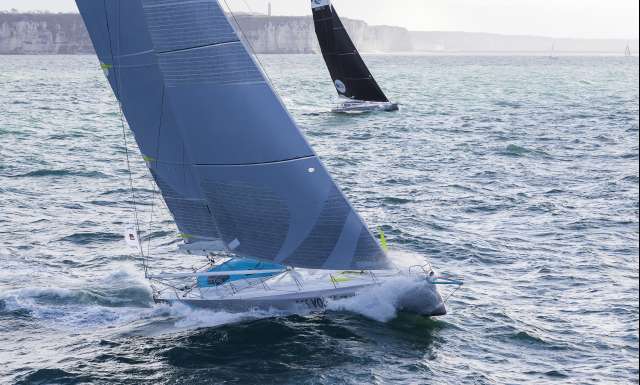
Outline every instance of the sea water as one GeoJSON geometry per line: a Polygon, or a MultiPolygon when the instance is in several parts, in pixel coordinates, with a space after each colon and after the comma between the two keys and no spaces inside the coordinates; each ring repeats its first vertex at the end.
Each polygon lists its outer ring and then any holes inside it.
{"type": "Polygon", "coordinates": [[[152,270],[187,270],[203,262],[175,254],[177,233],[125,126],[95,56],[0,56],[0,383],[336,384],[567,384],[638,383],[638,59],[619,57],[506,57],[368,55],[365,59],[390,99],[401,104],[400,112],[345,115],[329,113],[338,100],[320,56],[261,56],[264,66],[288,108],[341,187],[372,228],[383,227],[394,255],[431,263],[442,274],[465,276],[465,286],[448,300],[448,316],[430,320],[396,312],[393,294],[402,289],[402,282],[356,300],[334,303],[326,314],[221,313],[152,304],[150,287],[143,277],[141,258],[123,242],[123,230],[133,219],[135,202],[152,270]],[[129,168],[134,176],[134,195],[129,186],[129,168]]]}

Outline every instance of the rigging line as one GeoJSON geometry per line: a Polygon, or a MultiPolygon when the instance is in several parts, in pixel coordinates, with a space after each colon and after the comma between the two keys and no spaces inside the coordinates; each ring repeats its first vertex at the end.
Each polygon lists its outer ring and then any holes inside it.
{"type": "MultiPolygon", "coordinates": [[[[150,183],[151,183],[153,191],[151,202],[149,224],[148,223],[149,233],[147,247],[147,251],[146,260],[143,255],[143,261],[145,273],[145,277],[148,277],[148,273],[150,261],[150,253],[152,237],[151,237],[153,226],[155,204],[158,197],[159,189],[153,177],[150,183]]],[[[160,117],[158,125],[158,131],[156,139],[156,158],[160,159],[160,142],[164,116],[165,100],[165,94],[166,90],[164,86],[162,88],[161,102],[160,117]]],[[[150,163],[147,167],[151,168],[150,163]]]]}
{"type": "Polygon", "coordinates": [[[462,286],[463,285],[460,285],[457,287],[451,292],[449,294],[444,301],[445,304],[448,304],[448,302],[454,294],[460,290],[462,286]]]}
{"type": "MultiPolygon", "coordinates": [[[[254,13],[250,5],[248,4],[247,0],[242,0],[242,1],[247,9],[247,11],[250,13],[248,14],[252,14],[254,13]]],[[[227,7],[231,13],[231,8],[230,8],[227,3],[227,7]]],[[[229,0],[232,1],[234,0],[229,0]]],[[[226,5],[226,0],[225,3],[226,5]]]]}
{"type": "Polygon", "coordinates": [[[214,47],[222,45],[226,45],[240,42],[239,38],[238,40],[234,39],[235,40],[231,40],[214,43],[208,43],[194,46],[190,47],[176,49],[163,51],[158,51],[157,54],[162,55],[181,52],[192,50],[195,50],[203,48],[214,47]]]}
{"type": "MultiPolygon", "coordinates": [[[[120,121],[122,129],[124,146],[131,193],[134,215],[135,225],[138,238],[140,233],[140,226],[137,207],[133,176],[131,169],[126,132],[124,121],[122,104],[120,100],[121,96],[121,78],[114,65],[114,75],[116,79],[115,85],[116,91],[116,97],[118,104],[120,121]]],[[[105,21],[107,30],[109,37],[109,49],[111,57],[113,63],[115,63],[115,57],[113,52],[112,37],[107,8],[107,0],[103,0],[103,7],[105,11],[105,21]]],[[[146,269],[146,266],[144,252],[141,242],[139,242],[139,251],[146,269]]],[[[116,28],[118,48],[120,48],[120,43],[119,18],[118,23],[116,28]]],[[[118,2],[118,14],[120,9],[118,2]]]]}
{"type": "Polygon", "coordinates": [[[242,0],[245,5],[247,8],[250,14],[253,14],[253,12],[250,6],[247,2],[246,0],[242,0]]]}
{"type": "MultiPolygon", "coordinates": [[[[239,23],[232,9],[228,4],[227,0],[223,0],[237,27],[244,38],[244,40],[248,46],[256,60],[266,78],[271,86],[274,87],[274,84],[266,70],[266,69],[256,52],[252,44],[239,23]]],[[[245,3],[246,5],[246,0],[245,3]]]]}
{"type": "Polygon", "coordinates": [[[145,278],[148,278],[148,273],[150,261],[150,253],[152,236],[152,232],[154,216],[153,217],[154,212],[155,202],[157,198],[158,189],[154,182],[150,182],[153,189],[153,193],[151,199],[150,215],[149,220],[148,229],[147,252],[145,257],[143,254],[143,266],[145,274],[145,278]]]}

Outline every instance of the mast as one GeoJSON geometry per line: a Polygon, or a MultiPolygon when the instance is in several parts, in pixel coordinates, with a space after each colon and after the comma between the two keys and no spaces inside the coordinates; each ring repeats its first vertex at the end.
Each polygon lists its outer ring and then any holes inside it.
{"type": "Polygon", "coordinates": [[[322,54],[337,92],[341,96],[356,100],[378,102],[390,102],[373,77],[347,32],[330,0],[311,0],[312,10],[316,33],[322,54]]]}
{"type": "Polygon", "coordinates": [[[386,255],[313,151],[229,21],[217,0],[76,0],[103,68],[108,69],[108,79],[159,188],[187,242],[219,242],[226,251],[240,257],[256,259],[296,267],[333,270],[351,269],[374,270],[391,268],[386,255]]]}

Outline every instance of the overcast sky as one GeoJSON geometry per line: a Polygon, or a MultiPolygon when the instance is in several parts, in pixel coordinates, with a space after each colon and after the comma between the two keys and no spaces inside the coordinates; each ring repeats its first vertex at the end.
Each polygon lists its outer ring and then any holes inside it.
{"type": "MultiPolygon", "coordinates": [[[[508,34],[529,34],[559,37],[608,38],[637,38],[639,27],[639,0],[332,0],[341,16],[365,20],[370,24],[377,25],[381,24],[403,26],[412,30],[438,30],[503,33],[508,34]]],[[[273,15],[301,15],[310,14],[309,0],[227,0],[234,11],[246,11],[249,6],[254,12],[266,12],[268,2],[272,2],[273,15]]],[[[6,10],[15,8],[21,11],[34,10],[46,10],[54,12],[68,11],[76,11],[75,2],[71,0],[0,0],[0,9],[6,10]]]]}

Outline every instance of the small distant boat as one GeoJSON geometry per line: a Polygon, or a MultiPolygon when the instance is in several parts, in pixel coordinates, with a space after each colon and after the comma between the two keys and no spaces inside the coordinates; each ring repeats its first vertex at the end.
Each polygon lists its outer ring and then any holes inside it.
{"type": "Polygon", "coordinates": [[[552,42],[549,58],[553,60],[557,60],[558,58],[555,54],[555,42],[552,42]]]}
{"type": "Polygon", "coordinates": [[[628,42],[625,48],[625,57],[630,57],[631,55],[631,51],[629,43],[628,42]]]}
{"type": "Polygon", "coordinates": [[[348,99],[332,110],[335,112],[398,111],[398,103],[391,103],[372,75],[351,39],[330,0],[311,0],[311,4],[316,34],[319,42],[320,48],[335,88],[341,98],[348,99]]]}
{"type": "MultiPolygon", "coordinates": [[[[454,280],[436,277],[430,266],[396,267],[388,257],[386,240],[381,230],[379,243],[336,184],[280,100],[248,48],[226,16],[217,0],[76,0],[104,72],[117,98],[142,154],[180,233],[181,244],[176,251],[176,261],[185,253],[202,260],[202,268],[158,272],[151,257],[142,251],[137,223],[125,232],[126,243],[139,246],[144,263],[145,276],[150,280],[156,302],[235,312],[257,309],[291,311],[300,309],[323,310],[329,301],[353,297],[397,280],[410,287],[398,294],[397,309],[429,316],[445,315],[445,304],[437,289],[440,284],[462,284],[454,280]]],[[[369,89],[376,82],[347,78],[359,90],[369,89]]]]}

